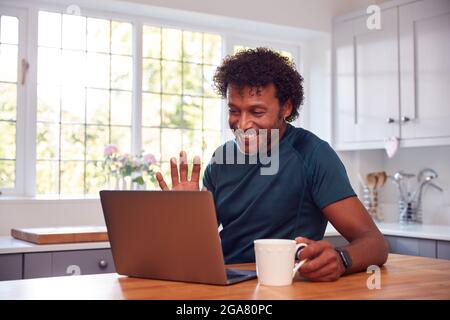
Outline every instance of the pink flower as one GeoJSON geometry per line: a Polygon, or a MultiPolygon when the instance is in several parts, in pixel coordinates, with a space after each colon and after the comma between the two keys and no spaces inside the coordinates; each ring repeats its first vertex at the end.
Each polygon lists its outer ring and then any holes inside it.
{"type": "Polygon", "coordinates": [[[150,165],[156,163],[156,159],[154,155],[149,153],[149,154],[144,155],[143,158],[146,163],[150,165]]]}
{"type": "Polygon", "coordinates": [[[138,168],[141,164],[140,160],[138,159],[133,159],[133,162],[132,163],[135,168],[138,168]]]}
{"type": "Polygon", "coordinates": [[[107,156],[109,156],[115,153],[118,153],[118,150],[117,146],[116,146],[112,144],[108,144],[110,145],[106,145],[104,149],[104,154],[107,156]]]}

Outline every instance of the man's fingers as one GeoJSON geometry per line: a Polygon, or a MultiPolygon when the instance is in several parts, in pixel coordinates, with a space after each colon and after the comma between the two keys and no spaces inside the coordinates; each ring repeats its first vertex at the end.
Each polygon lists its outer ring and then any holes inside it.
{"type": "Polygon", "coordinates": [[[161,173],[159,172],[156,173],[156,178],[158,182],[161,189],[165,191],[168,191],[169,189],[161,173]]]}
{"type": "Polygon", "coordinates": [[[191,182],[199,182],[200,173],[201,165],[201,161],[199,156],[195,156],[193,160],[193,167],[191,177],[191,182]]]}
{"type": "Polygon", "coordinates": [[[174,187],[178,185],[179,183],[179,178],[178,173],[177,162],[175,158],[171,158],[170,161],[171,175],[172,183],[172,187],[174,187]]]}
{"type": "Polygon", "coordinates": [[[185,151],[181,151],[180,154],[180,182],[185,182],[187,181],[188,173],[188,169],[187,156],[185,151]]]}
{"type": "Polygon", "coordinates": [[[336,268],[334,265],[330,264],[327,263],[320,268],[310,272],[305,272],[302,270],[303,266],[299,270],[301,275],[309,279],[313,279],[313,280],[322,278],[329,275],[333,273],[336,274],[336,268]]]}
{"type": "Polygon", "coordinates": [[[310,260],[304,263],[300,269],[300,273],[304,275],[308,275],[316,272],[324,267],[332,262],[333,257],[324,251],[324,252],[317,257],[310,260]]]}
{"type": "Polygon", "coordinates": [[[306,259],[311,259],[320,255],[324,250],[328,248],[332,248],[331,244],[327,241],[325,241],[321,240],[321,241],[314,242],[310,244],[300,252],[300,258],[301,260],[306,259]]]}
{"type": "Polygon", "coordinates": [[[314,242],[314,241],[304,237],[296,237],[295,240],[297,243],[305,243],[309,245],[310,244],[314,242]]]}

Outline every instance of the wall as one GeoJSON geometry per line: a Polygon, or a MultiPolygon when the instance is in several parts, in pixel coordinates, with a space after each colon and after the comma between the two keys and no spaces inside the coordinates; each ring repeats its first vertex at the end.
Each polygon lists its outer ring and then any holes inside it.
{"type": "Polygon", "coordinates": [[[373,0],[281,0],[276,1],[270,0],[247,0],[243,1],[239,0],[215,1],[195,0],[187,1],[183,0],[126,0],[132,2],[170,8],[238,18],[294,27],[310,29],[327,32],[331,32],[331,17],[366,7],[370,4],[384,2],[373,0]]]}

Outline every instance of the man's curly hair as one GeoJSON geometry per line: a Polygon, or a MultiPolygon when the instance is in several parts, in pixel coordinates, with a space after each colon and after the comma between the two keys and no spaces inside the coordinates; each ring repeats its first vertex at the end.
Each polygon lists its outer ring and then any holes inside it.
{"type": "Polygon", "coordinates": [[[245,86],[256,88],[264,87],[273,83],[276,89],[276,96],[279,101],[281,107],[290,99],[293,107],[291,114],[285,120],[290,122],[296,119],[299,114],[299,109],[303,102],[304,98],[303,79],[296,69],[294,63],[288,58],[275,51],[261,47],[263,48],[249,49],[240,51],[233,55],[226,57],[223,62],[217,69],[213,79],[215,88],[217,92],[222,98],[226,98],[227,93],[227,89],[230,84],[237,87],[240,91],[245,86]]]}

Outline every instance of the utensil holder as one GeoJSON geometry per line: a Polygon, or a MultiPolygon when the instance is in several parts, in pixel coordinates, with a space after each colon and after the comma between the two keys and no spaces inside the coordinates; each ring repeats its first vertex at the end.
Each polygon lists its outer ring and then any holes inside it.
{"type": "Polygon", "coordinates": [[[410,201],[400,200],[399,203],[399,222],[408,224],[411,223],[421,223],[422,221],[421,207],[417,201],[410,201]]]}

